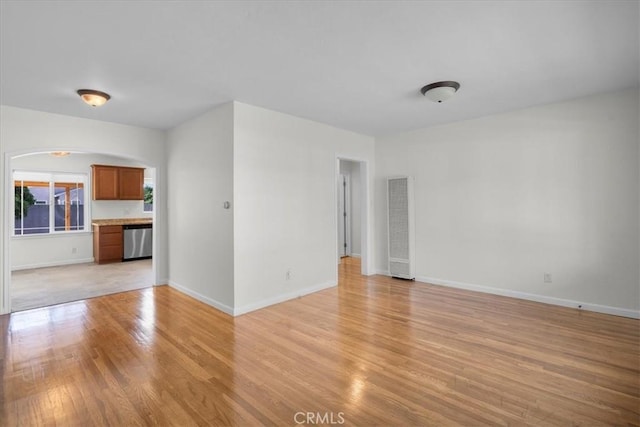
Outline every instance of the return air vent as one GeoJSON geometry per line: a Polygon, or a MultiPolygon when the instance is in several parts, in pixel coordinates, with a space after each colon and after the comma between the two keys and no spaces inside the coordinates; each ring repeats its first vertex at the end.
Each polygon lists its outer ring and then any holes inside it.
{"type": "Polygon", "coordinates": [[[414,253],[415,249],[413,183],[412,177],[394,177],[387,180],[388,230],[388,247],[389,271],[391,276],[406,279],[415,279],[415,260],[414,253]]]}

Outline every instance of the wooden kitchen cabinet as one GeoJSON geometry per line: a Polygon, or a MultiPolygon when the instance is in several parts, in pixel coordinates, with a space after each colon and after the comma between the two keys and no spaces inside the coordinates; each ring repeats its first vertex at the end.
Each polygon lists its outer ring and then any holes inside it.
{"type": "Polygon", "coordinates": [[[144,200],[144,169],[139,168],[119,167],[119,198],[122,200],[144,200]]]}
{"type": "Polygon", "coordinates": [[[92,194],[93,200],[144,200],[144,169],[140,168],[100,165],[92,165],[93,176],[92,185],[92,194]]]}
{"type": "Polygon", "coordinates": [[[93,245],[94,259],[96,263],[101,264],[116,262],[121,262],[123,257],[123,229],[122,225],[93,225],[93,245]]]}
{"type": "Polygon", "coordinates": [[[119,168],[111,166],[92,165],[93,175],[92,184],[92,194],[93,200],[117,200],[119,196],[119,168]]]}

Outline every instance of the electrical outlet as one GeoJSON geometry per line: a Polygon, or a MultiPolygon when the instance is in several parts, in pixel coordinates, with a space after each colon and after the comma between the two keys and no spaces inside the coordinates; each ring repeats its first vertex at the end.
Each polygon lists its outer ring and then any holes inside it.
{"type": "Polygon", "coordinates": [[[288,269],[285,276],[286,280],[290,280],[291,278],[291,269],[288,269]]]}
{"type": "Polygon", "coordinates": [[[544,283],[552,283],[552,275],[549,273],[544,273],[544,283]]]}
{"type": "Polygon", "coordinates": [[[74,247],[71,249],[71,253],[73,254],[76,254],[77,253],[77,249],[78,248],[74,247]]]}

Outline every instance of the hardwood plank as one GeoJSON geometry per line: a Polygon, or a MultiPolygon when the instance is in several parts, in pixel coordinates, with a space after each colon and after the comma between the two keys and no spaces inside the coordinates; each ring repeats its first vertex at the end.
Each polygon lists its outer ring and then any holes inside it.
{"type": "Polygon", "coordinates": [[[340,266],[340,286],[233,318],[165,286],[121,293],[52,307],[0,316],[0,372],[0,425],[291,425],[310,416],[325,416],[320,421],[345,419],[345,425],[640,425],[640,321],[379,276],[361,277],[357,260],[346,258],[340,266]]]}

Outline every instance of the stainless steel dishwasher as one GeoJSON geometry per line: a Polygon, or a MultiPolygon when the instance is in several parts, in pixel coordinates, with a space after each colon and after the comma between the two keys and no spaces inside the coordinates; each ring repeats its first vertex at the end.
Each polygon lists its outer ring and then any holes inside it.
{"type": "Polygon", "coordinates": [[[123,225],[123,261],[127,261],[141,259],[147,259],[152,257],[152,224],[132,224],[132,225],[123,225]]]}

